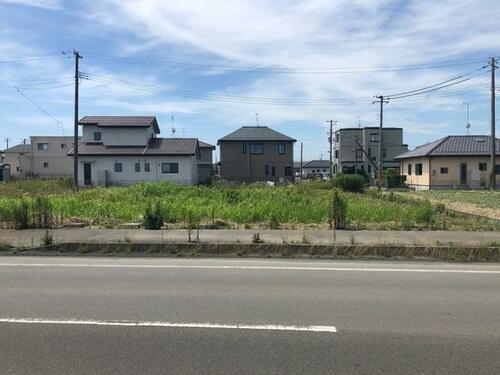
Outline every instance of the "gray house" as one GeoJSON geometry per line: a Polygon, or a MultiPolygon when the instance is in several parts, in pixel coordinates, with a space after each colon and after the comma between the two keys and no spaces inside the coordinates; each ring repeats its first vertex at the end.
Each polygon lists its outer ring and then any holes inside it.
{"type": "MultiPolygon", "coordinates": [[[[378,127],[365,127],[363,128],[341,128],[335,132],[333,166],[333,173],[353,173],[357,170],[363,170],[369,175],[374,175],[375,171],[374,165],[378,165],[378,152],[379,148],[380,132],[378,127]]],[[[395,159],[396,156],[408,151],[408,145],[403,143],[403,128],[388,127],[383,128],[382,151],[382,169],[393,168],[399,169],[399,161],[395,159]]]]}
{"type": "Polygon", "coordinates": [[[220,148],[220,172],[221,178],[229,181],[246,182],[267,181],[282,182],[294,180],[293,171],[293,147],[296,140],[265,126],[245,126],[218,140],[220,148]]]}
{"type": "Polygon", "coordinates": [[[216,148],[215,146],[201,141],[198,141],[200,153],[200,157],[198,160],[198,183],[204,183],[209,182],[213,174],[213,152],[216,148]]]}
{"type": "MultiPolygon", "coordinates": [[[[124,185],[140,182],[150,182],[162,180],[167,180],[181,184],[196,184],[198,180],[198,163],[200,156],[197,138],[160,138],[156,136],[161,133],[155,116],[85,116],[78,122],[82,127],[82,141],[79,147],[78,169],[79,185],[88,186],[115,184],[124,185]]],[[[68,154],[73,156],[73,149],[68,154]]]]}
{"type": "Polygon", "coordinates": [[[26,174],[30,174],[32,171],[23,169],[25,164],[24,160],[28,158],[31,153],[31,144],[19,144],[8,148],[0,152],[0,164],[6,164],[10,165],[10,176],[15,177],[25,177],[26,174]]]}

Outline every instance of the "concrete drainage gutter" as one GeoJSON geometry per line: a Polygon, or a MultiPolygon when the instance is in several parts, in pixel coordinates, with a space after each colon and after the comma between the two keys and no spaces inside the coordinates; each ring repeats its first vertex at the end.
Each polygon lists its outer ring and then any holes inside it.
{"type": "Polygon", "coordinates": [[[11,248],[0,252],[4,255],[49,255],[130,256],[163,256],[168,257],[177,256],[219,256],[280,257],[319,257],[329,259],[401,259],[436,260],[470,262],[484,261],[489,262],[500,262],[500,248],[488,246],[406,246],[384,245],[341,245],[297,244],[245,243],[153,243],[120,242],[118,243],[64,243],[51,245],[46,247],[20,248],[11,248]]]}

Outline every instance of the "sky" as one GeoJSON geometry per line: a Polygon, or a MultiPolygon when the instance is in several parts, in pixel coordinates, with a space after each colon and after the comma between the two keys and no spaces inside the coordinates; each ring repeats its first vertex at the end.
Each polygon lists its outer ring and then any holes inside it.
{"type": "Polygon", "coordinates": [[[500,2],[496,0],[239,0],[224,1],[204,0],[0,0],[0,149],[5,147],[6,137],[12,146],[33,135],[71,135],[73,127],[74,93],[74,49],[81,53],[80,115],[156,115],[163,137],[171,137],[172,115],[177,137],[195,137],[214,145],[220,138],[242,126],[259,123],[296,138],[295,159],[299,159],[300,142],[304,143],[304,160],[328,158],[328,120],[338,120],[336,127],[379,126],[379,106],[372,103],[375,95],[391,96],[433,85],[466,73],[467,81],[423,95],[391,100],[384,108],[384,126],[404,128],[404,141],[411,148],[450,134],[466,134],[466,101],[470,109],[471,134],[488,134],[490,125],[490,106],[488,58],[500,55],[500,2]]]}

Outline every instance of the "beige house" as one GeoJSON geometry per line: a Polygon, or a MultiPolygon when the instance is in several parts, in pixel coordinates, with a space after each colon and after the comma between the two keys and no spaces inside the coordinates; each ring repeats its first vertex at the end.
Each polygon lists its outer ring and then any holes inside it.
{"type": "Polygon", "coordinates": [[[31,154],[31,144],[19,144],[8,148],[0,152],[0,164],[8,164],[10,167],[10,176],[16,178],[20,177],[24,177],[26,173],[30,173],[30,170],[25,171],[24,168],[26,168],[24,160],[31,154]]]}
{"type": "Polygon", "coordinates": [[[272,181],[277,182],[294,181],[293,170],[293,146],[296,140],[265,126],[245,126],[222,138],[217,142],[220,147],[220,175],[222,179],[230,181],[241,182],[272,181]]]}
{"type": "MultiPolygon", "coordinates": [[[[397,156],[395,160],[399,160],[401,174],[406,177],[406,183],[417,190],[442,189],[476,189],[489,187],[489,178],[491,169],[490,154],[490,141],[491,137],[482,135],[465,135],[463,136],[448,136],[425,145],[420,146],[413,150],[397,156]]],[[[497,185],[500,184],[500,165],[496,163],[495,168],[497,185]]],[[[500,155],[500,140],[496,139],[496,156],[500,155]]]]}
{"type": "Polygon", "coordinates": [[[73,160],[67,154],[73,145],[73,137],[69,136],[31,136],[31,157],[21,162],[29,164],[23,169],[29,169],[33,177],[48,178],[55,178],[73,176],[73,160]]]}

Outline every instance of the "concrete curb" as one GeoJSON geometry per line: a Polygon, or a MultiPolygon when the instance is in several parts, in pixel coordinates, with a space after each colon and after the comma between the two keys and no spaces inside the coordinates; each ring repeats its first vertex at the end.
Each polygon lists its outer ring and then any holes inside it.
{"type": "Polygon", "coordinates": [[[471,262],[483,261],[490,262],[500,262],[500,248],[484,246],[411,246],[377,245],[336,245],[305,244],[237,243],[151,243],[122,242],[118,243],[64,243],[51,245],[46,247],[24,248],[13,248],[0,253],[6,255],[53,255],[128,256],[158,256],[162,257],[183,256],[247,256],[270,257],[276,256],[285,257],[321,257],[335,259],[411,259],[471,262]]]}

